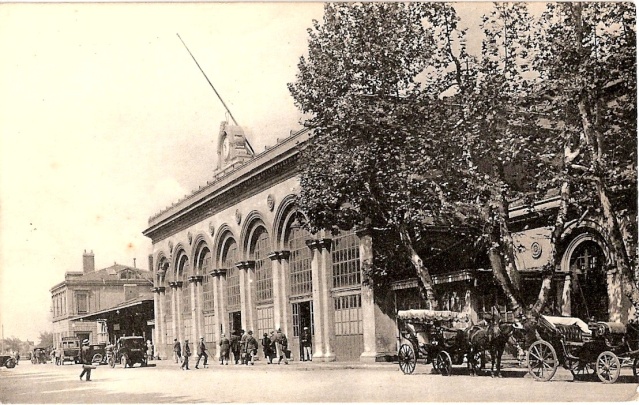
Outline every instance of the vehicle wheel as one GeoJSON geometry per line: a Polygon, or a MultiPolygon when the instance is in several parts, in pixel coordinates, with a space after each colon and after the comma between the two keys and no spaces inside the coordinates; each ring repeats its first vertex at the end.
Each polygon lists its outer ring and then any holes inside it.
{"type": "Polygon", "coordinates": [[[129,360],[127,355],[122,355],[120,359],[121,363],[122,363],[124,368],[126,368],[129,363],[129,360]]]}
{"type": "Polygon", "coordinates": [[[447,376],[451,375],[452,367],[452,361],[450,355],[446,351],[442,350],[437,355],[435,359],[434,364],[436,364],[436,368],[442,375],[447,376]]]}
{"type": "Polygon", "coordinates": [[[547,342],[543,340],[538,340],[531,345],[526,356],[526,362],[528,366],[528,372],[532,375],[535,380],[542,381],[549,381],[555,375],[558,365],[558,361],[556,353],[553,347],[547,342]]]}
{"type": "Polygon", "coordinates": [[[115,366],[115,357],[113,356],[112,355],[109,359],[109,364],[111,368],[114,368],[115,366]]]}
{"type": "Polygon", "coordinates": [[[609,351],[605,351],[598,356],[596,364],[596,370],[598,378],[604,383],[614,383],[618,378],[620,373],[621,367],[619,359],[615,354],[609,351]]]}
{"type": "Polygon", "coordinates": [[[5,362],[5,366],[10,369],[15,367],[16,366],[16,362],[15,359],[11,358],[10,358],[5,362]]]}
{"type": "Polygon", "coordinates": [[[101,363],[102,361],[102,355],[100,354],[95,354],[92,359],[92,363],[101,363]]]}
{"type": "Polygon", "coordinates": [[[398,360],[401,371],[405,374],[411,374],[414,372],[416,365],[416,357],[413,349],[411,345],[405,344],[401,344],[398,354],[398,360]]]}

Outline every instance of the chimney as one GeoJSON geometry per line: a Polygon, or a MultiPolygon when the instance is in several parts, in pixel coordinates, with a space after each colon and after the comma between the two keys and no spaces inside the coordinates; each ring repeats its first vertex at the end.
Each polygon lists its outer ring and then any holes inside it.
{"type": "Polygon", "coordinates": [[[133,268],[136,268],[136,258],[133,258],[133,268]]]}
{"type": "Polygon", "coordinates": [[[95,270],[95,261],[94,254],[92,251],[88,254],[85,249],[84,251],[83,258],[83,272],[85,273],[94,272],[95,270]]]}

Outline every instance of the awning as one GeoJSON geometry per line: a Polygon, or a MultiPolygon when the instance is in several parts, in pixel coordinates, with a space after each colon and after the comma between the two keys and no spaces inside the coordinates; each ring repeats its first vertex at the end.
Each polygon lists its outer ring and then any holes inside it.
{"type": "Polygon", "coordinates": [[[104,316],[106,314],[118,311],[123,309],[130,308],[137,306],[141,306],[149,303],[153,303],[154,299],[150,298],[151,299],[139,299],[123,303],[111,308],[106,309],[95,312],[89,314],[79,315],[70,319],[71,321],[79,320],[83,320],[88,321],[97,320],[100,315],[104,316]]]}

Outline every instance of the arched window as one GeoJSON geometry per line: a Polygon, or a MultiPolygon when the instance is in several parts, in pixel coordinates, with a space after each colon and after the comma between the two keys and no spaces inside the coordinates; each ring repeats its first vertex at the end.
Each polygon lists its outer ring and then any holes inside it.
{"type": "Polygon", "coordinates": [[[240,308],[241,301],[240,294],[240,288],[239,271],[236,266],[238,254],[237,249],[237,245],[233,240],[229,245],[224,256],[223,265],[227,270],[226,278],[227,284],[227,304],[229,310],[236,310],[240,308]]]}
{"type": "Polygon", "coordinates": [[[212,276],[208,274],[212,270],[211,261],[211,254],[209,250],[205,248],[200,254],[200,259],[199,266],[200,272],[203,276],[202,285],[203,297],[202,310],[205,314],[214,312],[214,293],[212,276]]]}
{"type": "Polygon", "coordinates": [[[311,235],[307,230],[299,227],[292,227],[289,232],[288,245],[290,251],[289,268],[289,273],[291,293],[294,296],[308,294],[312,293],[311,251],[306,244],[306,240],[310,239],[311,235]]]}
{"type": "Polygon", "coordinates": [[[570,267],[572,274],[571,315],[577,317],[584,319],[588,319],[592,317],[596,320],[609,321],[609,301],[607,279],[607,275],[605,269],[605,258],[601,248],[594,240],[587,240],[580,244],[571,255],[570,262],[570,267]]]}
{"type": "Polygon", "coordinates": [[[257,304],[259,303],[272,300],[273,293],[272,270],[271,259],[267,257],[270,247],[270,239],[268,233],[261,227],[254,239],[253,252],[253,258],[255,261],[255,275],[257,304]]]}

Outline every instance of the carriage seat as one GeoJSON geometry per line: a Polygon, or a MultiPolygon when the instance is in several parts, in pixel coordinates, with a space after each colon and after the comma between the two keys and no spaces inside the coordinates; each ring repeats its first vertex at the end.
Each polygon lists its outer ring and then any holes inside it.
{"type": "Polygon", "coordinates": [[[441,327],[441,335],[443,340],[444,346],[448,347],[457,346],[464,341],[465,337],[464,331],[460,329],[450,328],[441,327]]]}

